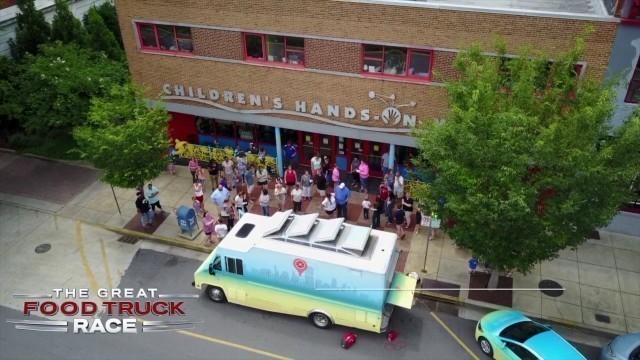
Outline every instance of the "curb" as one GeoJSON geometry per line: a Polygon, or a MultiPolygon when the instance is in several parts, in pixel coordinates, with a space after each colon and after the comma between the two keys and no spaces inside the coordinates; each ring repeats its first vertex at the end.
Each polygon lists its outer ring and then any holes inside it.
{"type": "Polygon", "coordinates": [[[16,150],[11,149],[7,148],[0,148],[0,152],[14,154],[16,154],[16,150]]]}
{"type": "Polygon", "coordinates": [[[213,249],[202,245],[195,244],[189,241],[185,240],[181,240],[150,234],[140,232],[107,225],[101,224],[90,223],[86,223],[100,228],[124,235],[128,235],[133,236],[140,238],[144,240],[149,240],[172,246],[184,248],[191,250],[198,251],[209,254],[213,249]]]}

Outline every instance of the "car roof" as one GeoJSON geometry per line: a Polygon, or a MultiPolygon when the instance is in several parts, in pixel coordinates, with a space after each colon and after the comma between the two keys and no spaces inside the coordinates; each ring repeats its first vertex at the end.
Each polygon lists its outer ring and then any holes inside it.
{"type": "Polygon", "coordinates": [[[513,324],[520,322],[527,321],[532,321],[521,313],[513,310],[499,310],[490,313],[486,315],[481,319],[482,323],[482,326],[485,331],[491,332],[497,335],[503,330],[507,327],[513,324]]]}
{"type": "Polygon", "coordinates": [[[528,339],[524,344],[539,355],[542,359],[549,360],[555,359],[570,360],[578,359],[582,360],[586,360],[584,356],[563,338],[552,330],[550,330],[538,334],[528,339]]]}
{"type": "Polygon", "coordinates": [[[640,333],[633,333],[629,334],[621,335],[617,337],[612,341],[611,346],[616,354],[626,357],[628,357],[634,349],[635,350],[640,344],[640,333]]]}

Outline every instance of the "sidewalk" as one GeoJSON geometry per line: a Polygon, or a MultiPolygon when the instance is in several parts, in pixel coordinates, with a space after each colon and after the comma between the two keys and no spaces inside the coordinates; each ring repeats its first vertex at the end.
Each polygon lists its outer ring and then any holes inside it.
{"type": "MultiPolygon", "coordinates": [[[[565,249],[555,260],[539,264],[530,275],[514,274],[513,279],[502,276],[498,287],[503,288],[525,288],[534,290],[485,292],[464,290],[470,288],[484,288],[488,277],[480,272],[472,277],[467,273],[469,254],[467,250],[457,248],[444,232],[438,231],[435,239],[427,243],[427,229],[422,228],[418,235],[414,235],[415,214],[405,239],[398,242],[403,251],[396,269],[405,273],[415,272],[423,278],[422,288],[430,288],[426,292],[465,304],[486,309],[510,307],[533,316],[572,325],[613,332],[629,332],[640,331],[640,225],[640,214],[623,213],[614,219],[609,227],[599,230],[599,240],[592,238],[575,250],[565,249]],[[555,281],[566,290],[551,292],[550,296],[537,290],[541,280],[555,281]]],[[[135,207],[135,189],[114,189],[122,214],[118,213],[111,187],[99,181],[87,185],[86,175],[67,180],[73,183],[78,193],[70,200],[57,194],[54,203],[39,190],[34,192],[38,196],[10,193],[0,188],[1,201],[46,211],[58,217],[78,220],[126,235],[157,240],[167,244],[208,252],[213,248],[204,247],[204,234],[200,233],[193,241],[179,237],[180,230],[171,210],[182,205],[191,206],[193,197],[191,174],[186,167],[176,165],[176,175],[162,174],[152,182],[160,191],[160,201],[166,214],[156,217],[154,226],[149,230],[142,229],[135,207]]],[[[363,218],[360,204],[365,194],[352,191],[348,212],[349,222],[366,226],[371,223],[363,218]]],[[[0,176],[14,170],[11,165],[18,157],[12,154],[0,153],[0,176]]],[[[321,199],[314,193],[313,200],[303,202],[303,212],[323,212],[320,206],[321,199]]],[[[205,187],[205,208],[211,209],[211,184],[208,178],[205,187]]],[[[249,205],[249,211],[262,214],[258,202],[249,205]]],[[[271,213],[277,211],[277,202],[271,200],[271,213]]],[[[51,193],[54,183],[41,184],[51,193]]],[[[289,195],[284,208],[293,208],[289,195]]],[[[382,230],[395,232],[395,227],[391,225],[382,230]]],[[[259,188],[250,196],[257,200],[259,188]]],[[[86,169],[89,175],[96,170],[86,169]]],[[[370,184],[372,190],[377,184],[370,184]]],[[[544,287],[551,286],[545,282],[544,287]]]]}

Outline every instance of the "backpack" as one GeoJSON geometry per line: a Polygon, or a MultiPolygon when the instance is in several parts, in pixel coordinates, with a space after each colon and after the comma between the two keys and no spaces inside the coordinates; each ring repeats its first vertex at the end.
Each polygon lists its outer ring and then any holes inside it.
{"type": "Polygon", "coordinates": [[[382,186],[380,189],[380,198],[383,200],[387,200],[389,196],[389,190],[387,186],[382,186]]]}

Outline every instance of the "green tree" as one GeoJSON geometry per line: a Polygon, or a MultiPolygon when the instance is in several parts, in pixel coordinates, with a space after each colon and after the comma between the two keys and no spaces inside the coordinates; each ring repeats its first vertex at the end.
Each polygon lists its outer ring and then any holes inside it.
{"type": "Polygon", "coordinates": [[[19,120],[28,133],[44,134],[53,129],[65,129],[70,130],[74,127],[85,122],[92,97],[104,94],[115,84],[121,84],[128,81],[128,71],[122,63],[110,61],[104,54],[84,49],[75,44],[63,44],[58,42],[53,44],[43,46],[41,56],[27,56],[24,65],[24,71],[16,88],[18,105],[22,110],[19,115],[19,120]]]}
{"type": "Polygon", "coordinates": [[[36,9],[34,0],[17,0],[16,3],[20,12],[16,16],[16,20],[15,39],[10,39],[9,44],[12,57],[17,60],[21,60],[27,53],[34,54],[38,54],[40,45],[48,43],[51,31],[49,23],[45,19],[43,12],[36,9]]]}
{"type": "Polygon", "coordinates": [[[87,124],[76,128],[73,133],[78,145],[78,150],[83,158],[88,160],[104,171],[102,180],[114,186],[124,188],[135,188],[156,177],[165,169],[169,161],[167,150],[170,144],[167,129],[167,124],[170,117],[165,107],[148,108],[144,95],[131,85],[113,86],[106,96],[93,98],[87,124]]]}
{"type": "Polygon", "coordinates": [[[88,35],[79,19],[76,18],[71,11],[68,4],[68,0],[55,0],[56,13],[53,19],[51,33],[51,41],[60,41],[63,43],[75,42],[80,45],[86,45],[88,35]]]}
{"type": "MultiPolygon", "coordinates": [[[[109,30],[113,33],[121,48],[124,49],[124,46],[122,38],[117,14],[116,9],[112,1],[107,1],[99,5],[96,9],[101,16],[105,24],[109,30]]],[[[88,17],[85,13],[83,20],[86,27],[88,17]]]]}
{"type": "Polygon", "coordinates": [[[0,128],[2,132],[0,138],[5,138],[12,133],[20,129],[19,124],[15,116],[20,113],[20,107],[15,100],[16,86],[22,67],[16,61],[0,55],[0,128]]]}
{"type": "Polygon", "coordinates": [[[584,39],[578,38],[573,49],[549,62],[549,57],[525,49],[514,59],[504,58],[505,46],[498,46],[498,56],[486,55],[476,46],[456,57],[454,65],[462,77],[447,86],[450,110],[443,123],[429,122],[420,126],[416,132],[421,161],[428,161],[438,170],[438,176],[421,198],[455,224],[447,231],[453,240],[498,269],[514,269],[526,273],[537,263],[554,258],[560,250],[581,244],[595,228],[605,226],[618,211],[620,205],[631,198],[630,184],[640,168],[640,120],[637,115],[618,128],[611,128],[610,120],[615,107],[612,85],[589,79],[576,80],[575,64],[580,60],[584,49],[584,39]]]}
{"type": "Polygon", "coordinates": [[[117,41],[114,34],[107,27],[103,19],[96,8],[92,7],[87,14],[87,23],[86,28],[89,34],[89,47],[95,51],[102,51],[112,60],[120,61],[124,59],[124,53],[117,41]]]}

